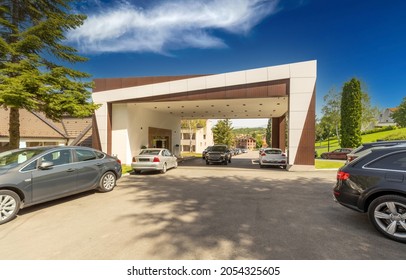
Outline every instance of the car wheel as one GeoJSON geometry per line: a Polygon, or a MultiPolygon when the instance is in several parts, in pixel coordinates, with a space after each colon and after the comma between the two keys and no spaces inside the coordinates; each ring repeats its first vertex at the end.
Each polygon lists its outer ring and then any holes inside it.
{"type": "Polygon", "coordinates": [[[324,154],[322,154],[321,157],[323,159],[328,159],[328,156],[324,154]]]}
{"type": "Polygon", "coordinates": [[[21,199],[20,198],[15,192],[8,190],[0,190],[0,224],[3,224],[15,218],[20,208],[21,199]]]}
{"type": "Polygon", "coordinates": [[[228,161],[228,163],[231,163],[231,156],[228,161]]]}
{"type": "Polygon", "coordinates": [[[165,162],[161,171],[162,174],[165,174],[167,170],[167,165],[165,162]]]}
{"type": "Polygon", "coordinates": [[[209,165],[209,161],[207,159],[206,161],[206,165],[209,165]]]}
{"type": "Polygon", "coordinates": [[[178,166],[178,162],[176,161],[175,161],[174,166],[175,170],[178,166]]]}
{"type": "Polygon", "coordinates": [[[108,171],[101,177],[99,185],[98,190],[102,192],[108,192],[113,190],[116,185],[116,177],[114,173],[110,171],[108,171]]]}
{"type": "Polygon", "coordinates": [[[394,195],[386,195],[377,198],[373,200],[368,209],[368,215],[371,222],[377,230],[387,237],[394,240],[406,243],[406,198],[402,196],[394,195]]]}
{"type": "Polygon", "coordinates": [[[228,163],[228,161],[226,160],[222,163],[225,165],[229,164],[228,163]]]}

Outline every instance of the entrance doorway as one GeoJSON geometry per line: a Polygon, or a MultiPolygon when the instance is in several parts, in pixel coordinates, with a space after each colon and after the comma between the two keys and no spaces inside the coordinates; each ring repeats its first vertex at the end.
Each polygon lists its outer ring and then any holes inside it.
{"type": "Polygon", "coordinates": [[[164,148],[168,149],[169,147],[169,138],[167,135],[166,137],[156,136],[153,140],[153,147],[158,148],[164,148]]]}
{"type": "Polygon", "coordinates": [[[160,148],[165,148],[171,150],[172,134],[172,130],[166,129],[149,127],[149,131],[148,142],[149,147],[160,148]]]}

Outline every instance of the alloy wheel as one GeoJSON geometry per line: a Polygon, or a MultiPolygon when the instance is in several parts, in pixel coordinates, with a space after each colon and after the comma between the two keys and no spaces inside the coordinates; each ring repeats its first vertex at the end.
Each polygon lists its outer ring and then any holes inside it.
{"type": "Polygon", "coordinates": [[[0,197],[0,222],[3,221],[10,219],[11,217],[15,215],[16,211],[18,210],[17,207],[18,203],[14,197],[10,195],[6,194],[1,194],[0,197]]]}

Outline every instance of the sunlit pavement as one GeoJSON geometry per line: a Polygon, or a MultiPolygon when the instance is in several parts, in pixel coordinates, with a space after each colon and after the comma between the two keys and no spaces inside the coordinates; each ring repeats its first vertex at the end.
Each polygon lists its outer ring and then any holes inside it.
{"type": "Polygon", "coordinates": [[[0,226],[0,259],[149,259],[364,259],[406,259],[406,245],[386,239],[376,232],[365,215],[347,209],[333,202],[332,191],[337,171],[290,172],[277,168],[260,168],[256,162],[257,152],[235,156],[229,165],[208,165],[200,158],[182,162],[177,169],[168,170],[167,174],[151,173],[124,176],[114,191],[107,193],[91,192],[22,210],[17,219],[0,226]]]}

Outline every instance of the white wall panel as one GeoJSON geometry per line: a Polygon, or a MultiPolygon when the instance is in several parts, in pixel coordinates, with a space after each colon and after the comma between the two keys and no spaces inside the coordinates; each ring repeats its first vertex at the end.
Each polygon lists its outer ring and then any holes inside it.
{"type": "Polygon", "coordinates": [[[214,88],[225,87],[226,83],[226,75],[224,74],[220,74],[218,75],[214,75],[206,76],[206,88],[214,88]]]}
{"type": "Polygon", "coordinates": [[[268,69],[266,68],[258,68],[260,69],[247,70],[246,73],[246,83],[256,83],[260,82],[267,81],[268,77],[268,69]]]}

